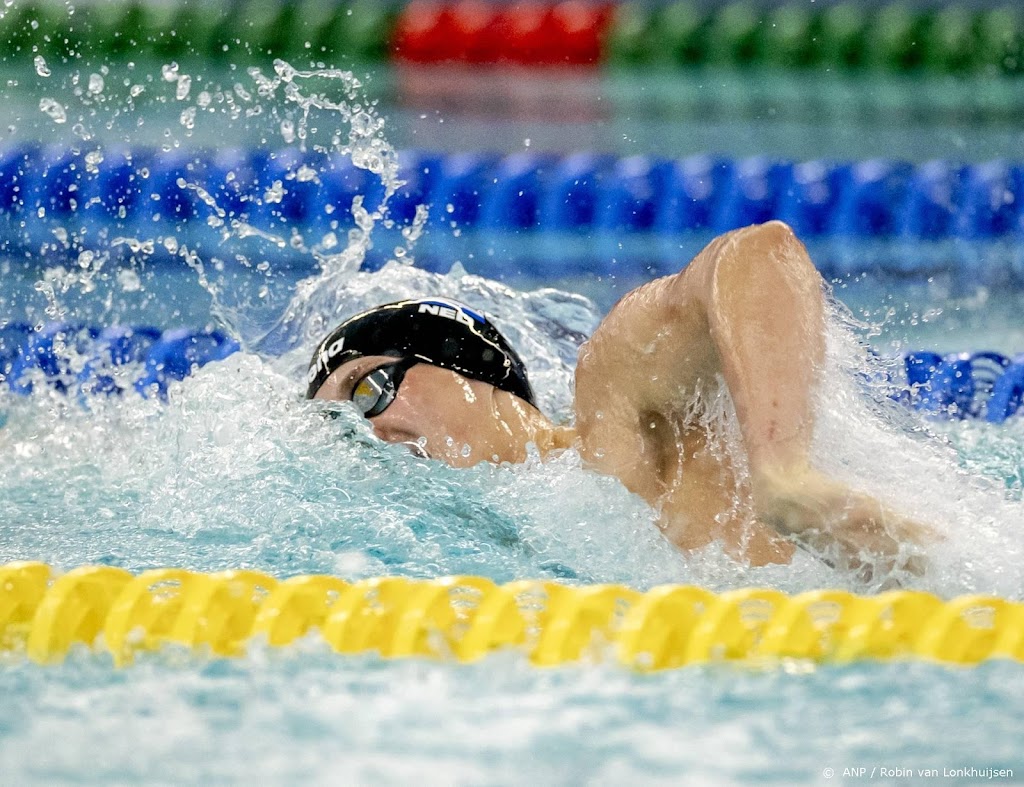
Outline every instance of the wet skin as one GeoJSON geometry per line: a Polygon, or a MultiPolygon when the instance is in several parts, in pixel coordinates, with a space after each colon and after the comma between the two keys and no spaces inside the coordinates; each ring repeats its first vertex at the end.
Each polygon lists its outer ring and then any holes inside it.
{"type": "MultiPolygon", "coordinates": [[[[904,558],[900,545],[928,542],[935,534],[887,509],[877,501],[817,472],[809,463],[813,424],[812,394],[819,378],[824,351],[823,282],[801,244],[785,224],[775,222],[732,232],[713,241],[682,272],[649,283],[629,293],[610,312],[580,352],[575,381],[575,429],[556,426],[534,407],[508,392],[425,363],[410,367],[392,405],[371,420],[375,434],[387,442],[420,444],[429,456],[462,468],[482,461],[521,462],[532,442],[544,454],[574,446],[595,470],[614,476],[656,508],[665,535],[682,549],[698,549],[718,539],[735,558],[755,565],[790,561],[797,543],[847,567],[889,570],[898,565],[920,573],[920,557],[904,558]],[[740,474],[728,457],[708,446],[708,437],[683,404],[708,384],[725,384],[736,408],[748,472],[740,474]]],[[[376,356],[352,360],[335,371],[316,394],[317,399],[348,400],[360,378],[395,358],[376,356]]]]}

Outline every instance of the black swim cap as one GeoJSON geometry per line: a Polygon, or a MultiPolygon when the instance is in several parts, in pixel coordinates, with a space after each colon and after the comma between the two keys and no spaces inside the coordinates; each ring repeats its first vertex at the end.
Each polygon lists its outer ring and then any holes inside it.
{"type": "Polygon", "coordinates": [[[486,317],[455,301],[436,299],[418,299],[401,301],[380,306],[352,317],[339,326],[319,344],[309,364],[306,397],[312,398],[330,375],[344,363],[360,357],[376,355],[417,359],[425,363],[454,371],[468,378],[484,382],[511,393],[536,406],[535,399],[522,360],[496,328],[486,317]]]}

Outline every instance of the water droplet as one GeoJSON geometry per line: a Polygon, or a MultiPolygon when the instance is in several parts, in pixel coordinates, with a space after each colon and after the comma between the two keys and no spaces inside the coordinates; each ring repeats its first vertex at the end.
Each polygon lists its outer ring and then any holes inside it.
{"type": "Polygon", "coordinates": [[[185,100],[189,95],[191,87],[191,77],[187,75],[180,75],[177,80],[176,96],[177,100],[185,100]]]}
{"type": "Polygon", "coordinates": [[[49,116],[55,123],[62,124],[66,122],[67,118],[65,108],[58,102],[51,98],[45,97],[40,99],[39,106],[40,111],[49,116]]]}
{"type": "Polygon", "coordinates": [[[87,172],[95,174],[99,172],[99,164],[103,162],[104,158],[103,154],[99,149],[86,154],[85,158],[86,168],[87,172]]]}
{"type": "Polygon", "coordinates": [[[142,283],[140,278],[136,272],[130,269],[122,268],[117,271],[117,281],[123,292],[136,292],[142,290],[142,283]]]}
{"type": "Polygon", "coordinates": [[[353,133],[360,136],[368,136],[372,134],[375,129],[375,124],[372,117],[367,112],[359,112],[352,117],[350,122],[351,128],[353,133]]]}
{"type": "Polygon", "coordinates": [[[295,180],[299,182],[319,182],[318,174],[315,169],[304,164],[302,164],[295,173],[295,180]]]}
{"type": "Polygon", "coordinates": [[[37,55],[34,59],[35,72],[41,77],[50,77],[51,72],[43,56],[37,55]]]}
{"type": "Polygon", "coordinates": [[[273,204],[280,203],[285,192],[282,181],[278,180],[275,180],[271,187],[265,191],[263,199],[264,203],[273,204]]]}
{"type": "Polygon", "coordinates": [[[88,85],[88,92],[94,95],[98,95],[102,93],[105,87],[105,82],[102,76],[97,73],[90,74],[88,85]]]}

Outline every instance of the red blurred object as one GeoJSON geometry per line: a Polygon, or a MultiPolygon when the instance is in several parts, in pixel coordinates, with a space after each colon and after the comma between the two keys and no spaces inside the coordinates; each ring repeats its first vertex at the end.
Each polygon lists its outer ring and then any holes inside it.
{"type": "Polygon", "coordinates": [[[392,40],[392,48],[396,60],[415,63],[465,62],[475,64],[509,63],[527,66],[550,65],[593,65],[599,61],[604,34],[612,18],[612,6],[590,3],[585,0],[565,0],[553,5],[530,0],[500,6],[481,0],[461,0],[449,4],[428,0],[412,0],[400,14],[392,40]]]}
{"type": "Polygon", "coordinates": [[[559,62],[573,65],[588,64],[596,64],[599,60],[601,52],[601,41],[609,15],[606,7],[598,6],[578,0],[567,0],[554,6],[551,13],[558,42],[559,62]]]}
{"type": "Polygon", "coordinates": [[[500,12],[497,24],[500,30],[502,40],[501,52],[503,61],[524,65],[546,64],[557,61],[556,49],[557,45],[549,7],[539,2],[524,2],[505,7],[500,12]]]}
{"type": "Polygon", "coordinates": [[[457,59],[466,62],[480,64],[497,62],[500,44],[499,30],[496,24],[498,14],[496,8],[493,4],[476,0],[464,0],[451,6],[451,16],[455,39],[451,47],[457,52],[457,59]]]}
{"type": "Polygon", "coordinates": [[[434,63],[455,58],[455,52],[452,47],[455,38],[451,15],[447,6],[441,3],[414,0],[404,8],[397,21],[392,40],[392,50],[398,60],[420,63],[434,63]]]}

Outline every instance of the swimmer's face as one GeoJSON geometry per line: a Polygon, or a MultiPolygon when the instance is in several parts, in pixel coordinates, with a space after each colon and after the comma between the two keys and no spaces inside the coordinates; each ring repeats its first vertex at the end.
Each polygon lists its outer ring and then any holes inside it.
{"type": "Polygon", "coordinates": [[[457,467],[467,467],[483,461],[515,462],[525,459],[527,436],[517,424],[518,409],[523,411],[530,406],[518,398],[489,384],[466,378],[455,372],[424,363],[396,367],[396,358],[384,356],[367,356],[350,361],[333,371],[313,399],[352,401],[367,415],[377,436],[387,442],[409,444],[412,449],[457,467]],[[396,388],[391,383],[396,378],[400,380],[396,388]]]}

